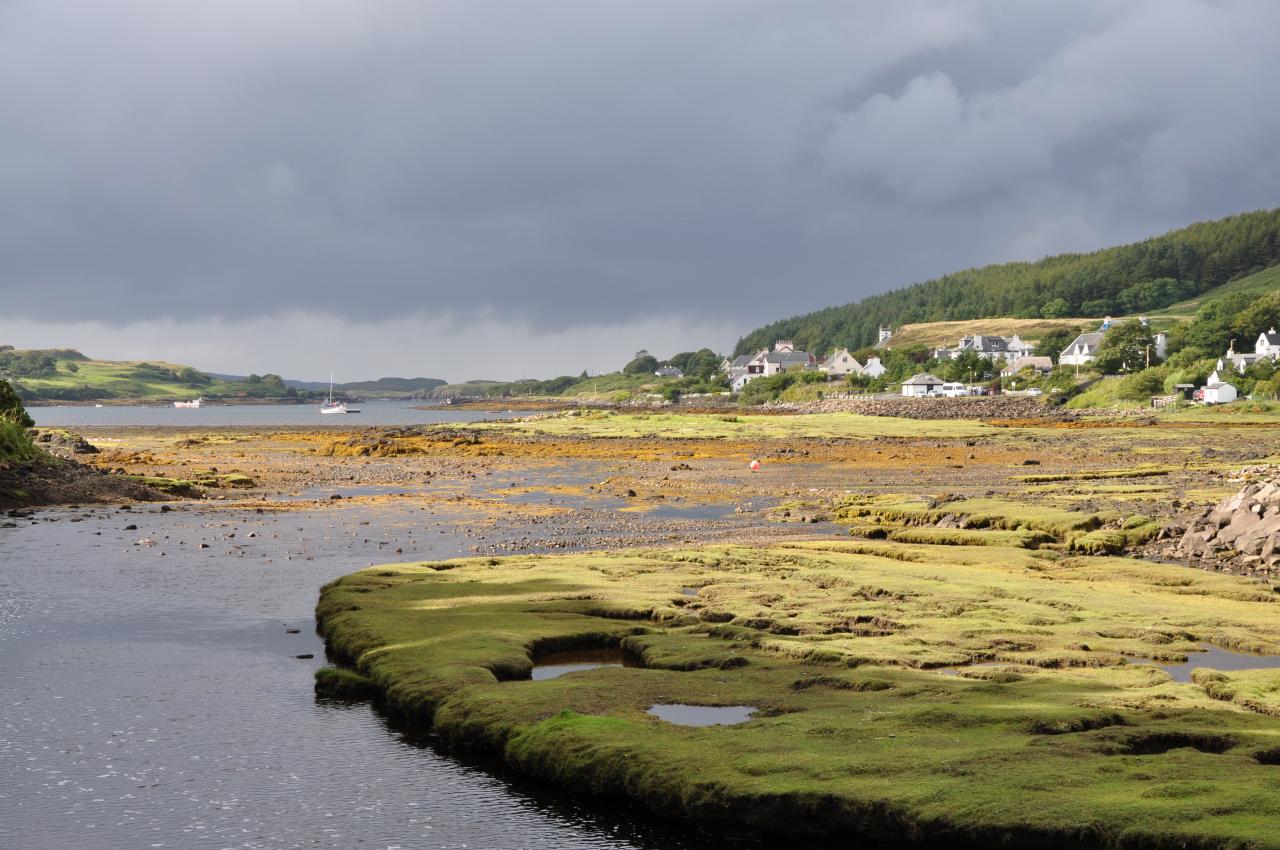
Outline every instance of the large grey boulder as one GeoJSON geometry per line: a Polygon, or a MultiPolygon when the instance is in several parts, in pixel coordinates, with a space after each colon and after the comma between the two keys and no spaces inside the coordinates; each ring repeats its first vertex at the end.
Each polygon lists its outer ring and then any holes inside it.
{"type": "Polygon", "coordinates": [[[1280,478],[1251,482],[1204,514],[1190,517],[1176,546],[1166,552],[1189,561],[1198,559],[1218,568],[1268,575],[1280,574],[1280,478]]]}

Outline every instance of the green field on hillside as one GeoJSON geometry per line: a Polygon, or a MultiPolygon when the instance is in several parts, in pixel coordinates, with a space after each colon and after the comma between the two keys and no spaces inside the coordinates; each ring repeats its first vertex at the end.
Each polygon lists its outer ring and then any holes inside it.
{"type": "Polygon", "coordinates": [[[1226,295],[1240,293],[1259,295],[1269,291],[1280,290],[1280,264],[1259,272],[1222,285],[1191,299],[1177,303],[1154,314],[1153,318],[1170,317],[1186,320],[1191,318],[1199,307],[1208,301],[1226,295]]]}
{"type": "Polygon", "coordinates": [[[18,378],[14,381],[23,397],[30,399],[122,398],[180,398],[219,394],[235,394],[235,384],[215,379],[204,382],[182,381],[177,376],[187,367],[161,362],[87,360],[83,361],[60,360],[56,374],[18,378]],[[75,363],[75,372],[67,368],[68,363],[75,363]],[[171,376],[167,380],[160,371],[168,371],[171,376]]]}

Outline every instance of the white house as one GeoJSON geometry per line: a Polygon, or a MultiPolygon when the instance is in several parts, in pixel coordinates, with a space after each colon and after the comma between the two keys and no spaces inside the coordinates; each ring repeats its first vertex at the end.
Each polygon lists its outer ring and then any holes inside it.
{"type": "Polygon", "coordinates": [[[1002,369],[1000,373],[1001,377],[1007,377],[1016,375],[1024,369],[1032,369],[1041,374],[1047,374],[1053,370],[1052,358],[1045,356],[1025,356],[1014,361],[1002,369]]]}
{"type": "Polygon", "coordinates": [[[889,342],[893,334],[893,328],[881,326],[878,329],[878,336],[877,345],[879,346],[889,342]]]}
{"type": "Polygon", "coordinates": [[[795,351],[790,341],[780,340],[775,343],[774,350],[762,349],[754,355],[741,355],[732,362],[729,373],[732,390],[739,391],[752,380],[762,377],[769,377],[785,371],[808,368],[814,365],[815,359],[809,353],[795,351]]]}
{"type": "Polygon", "coordinates": [[[868,357],[866,364],[862,368],[861,373],[867,377],[876,378],[881,377],[887,371],[885,367],[878,356],[873,355],[868,357]]]}
{"type": "Polygon", "coordinates": [[[1203,403],[1208,405],[1234,402],[1237,398],[1237,390],[1232,384],[1223,382],[1211,382],[1203,389],[1203,403]]]}
{"type": "Polygon", "coordinates": [[[1084,365],[1096,359],[1098,349],[1103,337],[1103,331],[1080,334],[1069,346],[1060,353],[1058,362],[1062,365],[1084,365]]]}
{"type": "Polygon", "coordinates": [[[1210,379],[1211,383],[1222,378],[1229,368],[1242,375],[1248,368],[1263,359],[1280,360],[1280,335],[1273,326],[1269,331],[1260,333],[1255,343],[1255,353],[1235,352],[1232,347],[1217,361],[1215,371],[1210,379]]]}
{"type": "Polygon", "coordinates": [[[655,376],[665,378],[680,378],[684,376],[683,372],[680,368],[669,365],[660,368],[655,372],[655,376]]]}
{"type": "Polygon", "coordinates": [[[732,361],[727,371],[733,391],[738,392],[751,380],[762,375],[763,371],[763,356],[767,353],[767,349],[763,349],[754,355],[750,354],[740,355],[732,361]]]}
{"type": "Polygon", "coordinates": [[[1255,344],[1255,355],[1258,357],[1269,357],[1274,360],[1280,359],[1280,335],[1273,326],[1269,331],[1260,334],[1255,344]]]}
{"type": "Polygon", "coordinates": [[[800,352],[792,350],[780,350],[776,349],[772,352],[767,353],[764,358],[764,376],[768,377],[782,372],[808,368],[814,365],[816,359],[806,352],[800,352]]]}
{"type": "Polygon", "coordinates": [[[914,397],[921,397],[938,395],[945,382],[928,373],[919,373],[902,384],[901,391],[903,396],[914,397]]]}
{"type": "Polygon", "coordinates": [[[846,376],[852,374],[860,374],[864,368],[855,358],[851,356],[847,349],[842,348],[834,351],[825,359],[818,364],[818,369],[832,376],[846,376]]]}

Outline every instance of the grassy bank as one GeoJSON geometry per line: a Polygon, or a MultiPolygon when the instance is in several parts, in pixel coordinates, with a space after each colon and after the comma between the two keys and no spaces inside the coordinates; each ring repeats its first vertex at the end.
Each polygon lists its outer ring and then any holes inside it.
{"type": "Polygon", "coordinates": [[[13,422],[0,418],[0,468],[13,464],[27,462],[33,460],[41,454],[36,448],[27,433],[25,428],[13,422]]]}
{"type": "Polygon", "coordinates": [[[521,770],[572,787],[626,796],[652,808],[743,831],[832,832],[951,846],[1004,841],[1020,846],[1280,847],[1280,775],[1271,755],[1280,747],[1280,718],[1272,716],[1280,671],[1197,676],[1196,683],[1178,684],[1155,665],[1125,663],[1124,656],[1181,660],[1202,641],[1246,650],[1280,652],[1279,595],[1247,580],[1116,558],[1072,558],[1010,546],[948,546],[886,541],[845,541],[764,548],[706,547],[680,551],[525,557],[374,567],[325,587],[317,613],[330,646],[370,680],[393,706],[458,742],[494,749],[521,770]],[[531,660],[545,649],[618,645],[644,660],[644,668],[598,668],[544,681],[528,681],[531,660]],[[651,705],[753,705],[757,713],[743,725],[696,728],[669,724],[645,713],[651,705]]]}

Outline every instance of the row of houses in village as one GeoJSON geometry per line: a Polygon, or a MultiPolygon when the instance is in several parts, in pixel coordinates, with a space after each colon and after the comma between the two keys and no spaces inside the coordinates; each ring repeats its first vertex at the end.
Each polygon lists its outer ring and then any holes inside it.
{"type": "Polygon", "coordinates": [[[740,391],[752,380],[773,376],[787,371],[819,371],[835,379],[859,374],[874,378],[883,375],[886,370],[878,356],[872,355],[862,364],[845,348],[837,349],[822,359],[811,353],[796,350],[792,342],[788,340],[777,340],[772,349],[762,349],[754,354],[741,355],[723,364],[734,392],[740,391]]]}
{"type": "Polygon", "coordinates": [[[1208,376],[1205,386],[1195,392],[1195,399],[1206,404],[1226,403],[1237,400],[1238,394],[1237,388],[1228,380],[1233,372],[1242,376],[1249,367],[1263,360],[1270,359],[1273,363],[1280,362],[1280,335],[1273,326],[1267,331],[1261,332],[1255,343],[1253,353],[1235,352],[1233,343],[1224,356],[1217,360],[1214,371],[1208,376]]]}
{"type": "Polygon", "coordinates": [[[1010,337],[995,335],[971,334],[961,338],[958,345],[952,348],[937,348],[930,353],[937,360],[956,360],[968,351],[997,363],[1011,364],[1016,361],[1033,355],[1035,347],[1033,343],[1021,340],[1017,334],[1010,337]]]}
{"type": "MultiPolygon", "coordinates": [[[[822,358],[808,352],[796,350],[791,341],[779,339],[772,348],[723,361],[734,391],[740,391],[752,380],[791,371],[819,371],[834,379],[860,375],[874,378],[882,376],[887,370],[875,354],[862,364],[846,349],[838,349],[822,358]]],[[[1028,370],[1045,376],[1055,368],[1051,357],[1034,354],[1035,345],[1016,336],[970,334],[962,337],[956,347],[935,348],[931,353],[936,360],[955,360],[970,351],[998,365],[1000,377],[1010,377],[1028,370]]],[[[1232,371],[1241,374],[1264,357],[1280,363],[1280,334],[1273,328],[1259,334],[1252,353],[1236,352],[1233,347],[1219,360],[1205,387],[1196,392],[1196,399],[1209,403],[1223,403],[1236,400],[1236,388],[1226,380],[1232,371]]],[[[1097,330],[1081,334],[1059,354],[1059,365],[1080,366],[1096,360],[1105,332],[1116,323],[1108,317],[1097,330]]],[[[920,373],[904,382],[900,390],[906,396],[954,396],[975,394],[983,390],[956,382],[948,383],[929,373],[920,373]]],[[[1151,348],[1157,359],[1164,360],[1167,354],[1168,337],[1163,331],[1150,337],[1151,348]]],[[[892,334],[888,329],[881,329],[880,344],[884,345],[892,334]]]]}

